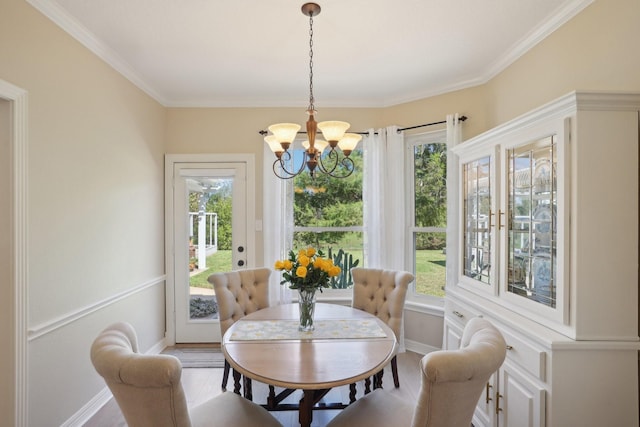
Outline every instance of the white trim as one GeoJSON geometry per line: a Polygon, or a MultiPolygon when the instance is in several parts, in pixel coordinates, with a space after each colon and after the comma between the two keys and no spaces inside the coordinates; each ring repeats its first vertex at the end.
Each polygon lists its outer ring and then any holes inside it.
{"type": "MultiPolygon", "coordinates": [[[[627,351],[631,350],[635,351],[640,350],[640,342],[637,341],[612,341],[603,340],[599,341],[582,341],[560,342],[553,342],[551,346],[552,350],[575,351],[627,351]]],[[[623,340],[626,338],[622,337],[623,340]]]]}
{"type": "Polygon", "coordinates": [[[32,341],[80,319],[90,314],[105,308],[115,303],[154,286],[160,284],[164,285],[166,276],[162,275],[132,288],[109,297],[95,303],[91,304],[58,317],[39,324],[29,328],[28,333],[28,340],[32,341]]]}
{"type": "Polygon", "coordinates": [[[406,350],[418,353],[418,354],[425,355],[431,352],[440,350],[442,349],[437,347],[431,346],[426,344],[411,340],[405,338],[405,342],[406,350]]]}
{"type": "Polygon", "coordinates": [[[595,0],[575,0],[563,6],[558,11],[554,11],[540,27],[535,29],[520,40],[516,42],[512,48],[504,55],[495,62],[484,74],[484,83],[492,79],[507,68],[539,43],[546,38],[592,3],[595,0]]]}
{"type": "Polygon", "coordinates": [[[555,118],[562,119],[576,111],[576,105],[578,110],[610,110],[614,109],[620,111],[637,111],[640,107],[640,93],[616,93],[592,91],[574,91],[549,102],[544,105],[485,132],[467,141],[453,149],[455,154],[460,155],[462,150],[466,153],[478,146],[482,146],[488,140],[494,141],[505,137],[514,132],[522,132],[533,126],[539,126],[542,120],[547,121],[555,118]]]}
{"type": "Polygon", "coordinates": [[[590,5],[595,0],[574,0],[552,13],[548,20],[544,21],[543,25],[531,32],[513,45],[511,49],[489,67],[477,76],[466,80],[443,85],[436,89],[414,92],[411,96],[394,98],[387,99],[380,103],[380,107],[387,107],[407,103],[448,93],[482,85],[487,83],[515,62],[539,43],[590,5]]]}
{"type": "Polygon", "coordinates": [[[28,320],[28,92],[0,79],[0,98],[6,99],[11,102],[11,165],[12,193],[11,220],[13,227],[13,232],[11,246],[13,261],[13,276],[15,323],[14,341],[15,349],[15,373],[14,380],[15,400],[14,415],[15,427],[28,427],[28,345],[26,335],[28,320]]]}
{"type": "Polygon", "coordinates": [[[101,391],[97,394],[70,418],[60,425],[62,427],[81,427],[93,417],[113,396],[109,388],[105,386],[101,391]]]}
{"type": "MultiPolygon", "coordinates": [[[[441,304],[440,305],[424,303],[413,300],[406,300],[405,305],[405,311],[410,311],[423,314],[444,318],[444,298],[440,298],[436,301],[441,304]]],[[[434,296],[434,300],[436,299],[434,296]]]]}

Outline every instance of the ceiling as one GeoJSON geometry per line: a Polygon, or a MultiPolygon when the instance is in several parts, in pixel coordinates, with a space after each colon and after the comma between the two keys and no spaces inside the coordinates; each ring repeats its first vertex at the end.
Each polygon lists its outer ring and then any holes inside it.
{"type": "MultiPolygon", "coordinates": [[[[163,105],[181,107],[213,107],[308,106],[309,88],[309,18],[299,11],[303,1],[272,0],[27,0],[34,6],[163,105]]],[[[322,10],[314,19],[314,94],[316,107],[385,107],[485,83],[594,0],[318,0],[322,10]]]]}

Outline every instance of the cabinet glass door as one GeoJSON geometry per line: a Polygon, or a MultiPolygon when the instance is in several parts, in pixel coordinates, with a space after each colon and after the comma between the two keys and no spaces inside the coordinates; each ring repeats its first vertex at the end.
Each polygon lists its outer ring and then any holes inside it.
{"type": "Polygon", "coordinates": [[[491,285],[493,279],[491,265],[492,254],[491,235],[491,157],[487,156],[463,165],[464,223],[464,233],[463,274],[480,282],[491,285]]]}
{"type": "Polygon", "coordinates": [[[556,175],[557,165],[557,137],[553,135],[523,146],[507,150],[508,168],[508,242],[507,291],[545,305],[552,308],[556,308],[556,247],[557,225],[557,179],[556,175]]]}

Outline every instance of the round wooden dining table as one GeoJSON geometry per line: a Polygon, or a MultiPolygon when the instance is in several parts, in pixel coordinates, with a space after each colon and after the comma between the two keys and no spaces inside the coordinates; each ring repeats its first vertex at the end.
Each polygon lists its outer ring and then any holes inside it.
{"type": "MultiPolygon", "coordinates": [[[[332,388],[357,382],[381,371],[397,352],[398,344],[393,331],[377,317],[358,309],[334,304],[318,303],[315,309],[314,321],[316,328],[312,333],[298,332],[299,304],[285,304],[266,308],[250,314],[235,322],[226,332],[222,341],[222,350],[231,367],[237,372],[236,385],[240,374],[271,386],[283,387],[285,391],[280,394],[285,397],[295,390],[303,390],[303,396],[297,406],[300,425],[306,427],[311,425],[314,407],[332,388]]],[[[266,409],[279,410],[277,399],[270,395],[266,409]]],[[[287,409],[296,409],[288,405],[287,409]]]]}

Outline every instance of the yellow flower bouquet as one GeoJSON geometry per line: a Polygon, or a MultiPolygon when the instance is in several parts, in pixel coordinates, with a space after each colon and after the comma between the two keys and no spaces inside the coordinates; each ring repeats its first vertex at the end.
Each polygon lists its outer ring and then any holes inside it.
{"type": "Polygon", "coordinates": [[[288,259],[276,261],[275,265],[275,269],[283,272],[281,284],[289,283],[289,288],[295,290],[320,290],[322,293],[322,288],[328,288],[332,277],[338,276],[341,272],[341,268],[333,264],[332,260],[324,257],[323,252],[310,247],[309,248],[300,250],[297,254],[291,250],[288,259]]]}
{"type": "Polygon", "coordinates": [[[275,269],[281,271],[283,279],[280,284],[288,283],[290,289],[298,290],[299,296],[299,300],[300,320],[298,330],[305,332],[310,332],[314,330],[313,319],[315,307],[315,291],[330,287],[330,280],[341,273],[341,268],[334,265],[332,260],[324,257],[323,251],[318,251],[310,246],[309,248],[301,250],[297,253],[290,251],[288,259],[276,261],[275,265],[275,269]]]}

